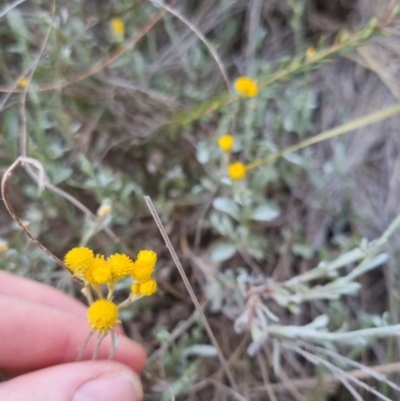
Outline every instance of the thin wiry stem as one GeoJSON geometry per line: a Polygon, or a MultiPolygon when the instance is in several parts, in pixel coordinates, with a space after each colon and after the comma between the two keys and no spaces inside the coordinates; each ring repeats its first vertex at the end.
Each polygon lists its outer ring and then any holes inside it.
{"type": "Polygon", "coordinates": [[[227,87],[227,90],[230,96],[232,95],[231,90],[231,86],[224,66],[218,54],[214,48],[211,44],[199,30],[189,21],[183,16],[177,12],[167,5],[162,4],[155,0],[148,0],[152,3],[155,4],[160,7],[161,7],[176,17],[185,24],[188,28],[194,32],[196,36],[200,39],[207,48],[211,54],[219,68],[222,76],[227,87]]]}
{"type": "Polygon", "coordinates": [[[332,363],[309,352],[303,350],[299,347],[284,343],[283,346],[294,351],[308,360],[312,363],[316,365],[322,365],[329,369],[333,374],[337,376],[340,381],[344,384],[341,377],[345,380],[353,383],[373,394],[377,397],[385,401],[391,401],[390,399],[365,383],[358,379],[350,375],[346,372],[337,367],[332,363]]]}
{"type": "Polygon", "coordinates": [[[164,240],[174,262],[190,295],[191,299],[197,310],[204,326],[211,341],[218,353],[219,360],[232,388],[237,392],[238,387],[230,370],[227,362],[220,348],[216,338],[208,322],[200,304],[195,294],[187,276],[172,244],[160,218],[150,197],[144,195],[144,199],[149,209],[164,240]]]}
{"type": "Polygon", "coordinates": [[[26,101],[27,95],[32,78],[38,66],[47,45],[48,41],[53,25],[54,18],[56,9],[56,0],[52,1],[51,17],[51,21],[49,27],[47,31],[38,55],[33,63],[32,68],[30,73],[27,77],[27,84],[23,92],[21,97],[20,108],[20,112],[22,124],[22,129],[20,143],[20,155],[26,157],[27,155],[27,130],[26,107],[26,101]]]}
{"type": "MultiPolygon", "coordinates": [[[[38,162],[34,159],[23,157],[18,157],[14,163],[7,169],[2,178],[1,183],[1,192],[3,200],[7,210],[12,218],[18,225],[21,229],[30,239],[34,244],[38,247],[47,255],[59,265],[72,273],[70,269],[66,266],[64,262],[57,257],[43,245],[29,232],[25,226],[18,217],[15,212],[9,200],[7,192],[7,183],[12,174],[12,173],[19,164],[30,164],[38,168],[38,162]]],[[[42,176],[44,174],[40,168],[39,175],[42,176]]]]}
{"type": "Polygon", "coordinates": [[[103,334],[104,333],[98,333],[98,336],[96,341],[96,345],[93,353],[92,360],[97,360],[98,355],[101,344],[104,338],[106,337],[107,333],[103,334]]]}
{"type": "Polygon", "coordinates": [[[4,8],[3,11],[0,12],[0,18],[4,17],[6,14],[14,8],[26,1],[27,0],[17,0],[15,1],[4,8]]]}
{"type": "Polygon", "coordinates": [[[113,329],[111,332],[111,338],[112,344],[110,350],[108,359],[111,360],[114,358],[115,353],[118,346],[118,336],[113,329]]]}
{"type": "Polygon", "coordinates": [[[349,358],[339,354],[336,352],[320,347],[316,346],[312,346],[306,343],[300,343],[305,347],[315,351],[326,355],[333,359],[335,359],[347,365],[358,368],[363,371],[369,376],[377,380],[386,384],[396,391],[400,392],[400,386],[387,379],[385,375],[375,371],[375,370],[358,362],[354,361],[349,358]]]}
{"type": "Polygon", "coordinates": [[[341,125],[340,126],[326,131],[284,149],[263,158],[250,163],[246,167],[247,171],[277,159],[281,157],[325,140],[342,135],[389,118],[400,114],[400,103],[396,104],[396,105],[374,112],[345,124],[341,125]]]}
{"type": "Polygon", "coordinates": [[[80,349],[77,359],[77,361],[81,361],[83,357],[83,354],[90,340],[95,332],[93,329],[87,336],[85,340],[80,349]]]}

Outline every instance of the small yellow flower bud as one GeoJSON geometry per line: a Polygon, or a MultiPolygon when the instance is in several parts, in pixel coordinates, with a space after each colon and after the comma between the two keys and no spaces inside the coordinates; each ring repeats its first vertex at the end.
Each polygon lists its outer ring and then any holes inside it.
{"type": "Polygon", "coordinates": [[[117,36],[123,36],[125,32],[125,27],[124,23],[121,18],[113,18],[110,23],[113,34],[117,36]]]}
{"type": "Polygon", "coordinates": [[[308,58],[308,59],[313,57],[316,53],[316,49],[313,47],[308,47],[306,50],[306,58],[308,58]]]}
{"type": "Polygon", "coordinates": [[[89,268],[85,273],[85,279],[91,284],[97,285],[104,284],[111,282],[113,278],[112,273],[110,267],[104,259],[104,256],[100,255],[96,255],[91,264],[89,268]]]}
{"type": "Polygon", "coordinates": [[[234,138],[231,134],[227,134],[222,136],[218,139],[218,144],[221,150],[228,152],[232,150],[234,143],[234,138]]]}
{"type": "Polygon", "coordinates": [[[108,204],[104,204],[98,209],[97,214],[99,217],[103,218],[107,216],[111,213],[111,206],[108,204]]]}
{"type": "Polygon", "coordinates": [[[234,84],[235,89],[238,93],[240,95],[247,97],[254,97],[258,95],[259,89],[257,84],[254,80],[249,77],[244,76],[242,77],[237,78],[234,84]]]}
{"type": "Polygon", "coordinates": [[[246,169],[245,165],[241,162],[234,162],[228,166],[228,173],[229,177],[233,180],[240,180],[244,178],[246,174],[246,169]]]}
{"type": "Polygon", "coordinates": [[[0,245],[0,254],[7,252],[9,248],[9,245],[7,243],[3,243],[5,244],[0,245]]]}
{"type": "Polygon", "coordinates": [[[82,247],[75,247],[67,253],[64,259],[66,266],[74,272],[74,274],[81,274],[86,272],[89,268],[94,258],[93,251],[88,248],[82,247]]]}
{"type": "Polygon", "coordinates": [[[18,80],[18,86],[22,87],[20,88],[25,88],[27,87],[29,82],[28,83],[28,79],[24,77],[20,77],[18,80]]]}
{"type": "Polygon", "coordinates": [[[110,268],[113,278],[118,280],[123,278],[127,276],[132,273],[134,267],[134,263],[127,255],[123,254],[117,254],[111,255],[108,259],[108,264],[110,268]]]}

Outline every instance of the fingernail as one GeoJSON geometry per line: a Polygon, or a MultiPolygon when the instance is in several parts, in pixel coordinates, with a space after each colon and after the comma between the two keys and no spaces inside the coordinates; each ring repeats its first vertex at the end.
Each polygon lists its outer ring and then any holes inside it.
{"type": "Polygon", "coordinates": [[[76,391],[72,399],[72,401],[140,401],[143,396],[141,383],[137,377],[126,372],[115,372],[107,374],[95,378],[82,384],[76,391]]]}

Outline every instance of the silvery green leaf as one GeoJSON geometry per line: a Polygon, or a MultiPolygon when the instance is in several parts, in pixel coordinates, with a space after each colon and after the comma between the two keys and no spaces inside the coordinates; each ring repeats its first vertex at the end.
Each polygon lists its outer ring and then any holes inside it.
{"type": "Polygon", "coordinates": [[[239,220],[240,210],[238,206],[232,199],[221,197],[216,197],[213,202],[213,206],[215,209],[228,214],[234,218],[239,220]]]}
{"type": "Polygon", "coordinates": [[[298,166],[303,166],[305,165],[304,158],[298,154],[296,153],[290,153],[285,155],[282,157],[291,163],[298,166]]]}
{"type": "Polygon", "coordinates": [[[314,252],[311,246],[307,244],[295,243],[297,244],[293,244],[292,249],[293,254],[297,256],[299,256],[305,259],[310,259],[313,255],[314,252]]]}
{"type": "Polygon", "coordinates": [[[317,317],[311,322],[303,327],[312,328],[318,330],[318,329],[322,329],[326,328],[329,323],[329,317],[326,315],[321,315],[317,317]]]}
{"type": "Polygon", "coordinates": [[[250,319],[249,313],[246,309],[239,317],[238,316],[234,323],[234,329],[235,333],[240,334],[244,332],[249,329],[250,319]]]}
{"type": "Polygon", "coordinates": [[[186,348],[183,352],[184,357],[194,356],[207,357],[213,357],[217,356],[217,351],[215,347],[211,345],[203,344],[197,344],[186,348]]]}
{"type": "Polygon", "coordinates": [[[358,295],[359,292],[361,288],[361,284],[353,282],[351,282],[339,287],[339,290],[340,294],[345,295],[349,295],[353,296],[358,295]]]}
{"type": "Polygon", "coordinates": [[[220,312],[222,307],[223,299],[223,291],[221,290],[221,286],[219,282],[219,281],[214,278],[210,278],[206,284],[204,291],[206,299],[210,301],[210,311],[213,313],[220,312]]]}
{"type": "Polygon", "coordinates": [[[269,319],[275,322],[279,322],[280,319],[274,314],[272,313],[266,305],[261,304],[261,308],[269,319]]]}
{"type": "Polygon", "coordinates": [[[223,236],[229,236],[234,230],[231,219],[227,215],[223,215],[218,213],[211,213],[210,218],[210,222],[214,229],[218,232],[223,236]]]}
{"type": "Polygon", "coordinates": [[[300,308],[298,304],[290,302],[289,304],[288,302],[287,308],[292,314],[297,315],[300,313],[300,308]]]}
{"type": "Polygon", "coordinates": [[[237,250],[234,244],[229,242],[221,242],[214,246],[211,252],[211,260],[212,260],[216,262],[221,262],[227,260],[231,258],[236,254],[237,250]]]}
{"type": "Polygon", "coordinates": [[[16,36],[16,37],[24,40],[28,38],[29,36],[29,32],[25,23],[25,21],[20,11],[16,8],[15,8],[7,12],[6,16],[9,25],[12,31],[16,36]]]}
{"type": "Polygon", "coordinates": [[[271,204],[264,204],[257,206],[253,211],[251,215],[251,219],[258,221],[271,221],[276,219],[280,214],[280,210],[275,206],[271,204]]]}
{"type": "Polygon", "coordinates": [[[277,340],[273,340],[273,367],[274,373],[277,377],[278,376],[280,375],[281,363],[281,350],[279,342],[277,340]]]}
{"type": "Polygon", "coordinates": [[[266,333],[259,327],[255,324],[252,324],[250,329],[251,333],[251,337],[253,341],[257,341],[266,337],[266,333]]]}
{"type": "Polygon", "coordinates": [[[253,357],[261,350],[266,340],[266,338],[262,338],[262,339],[255,341],[251,342],[247,348],[247,352],[248,356],[253,357]]]}
{"type": "Polygon", "coordinates": [[[196,157],[199,163],[201,164],[205,164],[209,162],[210,158],[210,154],[209,149],[206,143],[204,142],[200,142],[197,146],[196,153],[196,157]]]}
{"type": "Polygon", "coordinates": [[[55,185],[56,185],[66,180],[72,176],[72,170],[71,168],[67,166],[63,166],[59,167],[60,166],[54,166],[53,168],[49,170],[49,174],[51,177],[51,182],[55,185]]]}

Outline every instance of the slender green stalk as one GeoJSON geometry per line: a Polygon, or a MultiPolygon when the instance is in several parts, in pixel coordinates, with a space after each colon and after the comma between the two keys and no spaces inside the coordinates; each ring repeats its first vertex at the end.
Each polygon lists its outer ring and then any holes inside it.
{"type": "MultiPolygon", "coordinates": [[[[299,150],[331,138],[336,137],[378,122],[400,114],[400,103],[382,110],[377,111],[330,130],[325,131],[317,135],[300,142],[300,143],[290,146],[282,150],[248,164],[246,167],[247,170],[250,170],[277,159],[285,155],[299,150]]],[[[396,228],[392,229],[396,231],[396,228]]]]}

